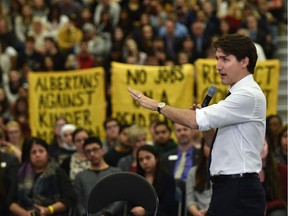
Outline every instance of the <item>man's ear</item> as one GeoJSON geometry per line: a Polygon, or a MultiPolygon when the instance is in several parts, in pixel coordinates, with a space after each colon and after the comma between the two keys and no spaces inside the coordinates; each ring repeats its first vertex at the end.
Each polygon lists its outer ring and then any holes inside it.
{"type": "Polygon", "coordinates": [[[247,57],[245,57],[245,58],[241,60],[242,68],[246,68],[248,66],[249,62],[249,58],[247,57]]]}

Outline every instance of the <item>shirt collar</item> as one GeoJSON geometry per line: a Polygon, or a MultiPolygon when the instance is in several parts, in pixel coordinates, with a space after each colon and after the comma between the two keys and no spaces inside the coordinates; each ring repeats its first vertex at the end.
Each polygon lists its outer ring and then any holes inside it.
{"type": "Polygon", "coordinates": [[[231,93],[231,94],[240,88],[245,85],[249,82],[255,81],[254,80],[253,76],[254,75],[250,74],[246,76],[237,82],[231,87],[230,86],[229,90],[231,93]]]}
{"type": "MultiPolygon", "coordinates": [[[[186,155],[190,155],[193,151],[193,146],[189,148],[186,155]]],[[[178,148],[177,155],[180,156],[182,155],[182,150],[181,152],[178,148]]]]}

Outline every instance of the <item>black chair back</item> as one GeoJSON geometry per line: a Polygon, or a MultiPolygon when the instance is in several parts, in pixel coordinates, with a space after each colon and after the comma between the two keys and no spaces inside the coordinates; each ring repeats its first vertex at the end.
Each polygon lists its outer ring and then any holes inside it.
{"type": "Polygon", "coordinates": [[[119,201],[127,201],[133,203],[134,205],[141,206],[146,210],[146,215],[151,215],[156,216],[159,203],[158,197],[156,192],[153,186],[143,177],[138,174],[130,172],[120,172],[107,175],[98,181],[90,193],[87,203],[86,207],[86,211],[87,215],[94,214],[100,211],[108,205],[114,202],[119,201]]]}

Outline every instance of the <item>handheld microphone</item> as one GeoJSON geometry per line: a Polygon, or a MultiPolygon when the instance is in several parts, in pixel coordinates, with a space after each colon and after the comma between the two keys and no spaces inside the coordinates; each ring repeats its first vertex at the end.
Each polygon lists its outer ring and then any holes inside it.
{"type": "Polygon", "coordinates": [[[210,102],[212,98],[215,94],[217,92],[217,88],[214,86],[209,86],[207,93],[201,105],[202,107],[203,108],[209,105],[210,102]]]}

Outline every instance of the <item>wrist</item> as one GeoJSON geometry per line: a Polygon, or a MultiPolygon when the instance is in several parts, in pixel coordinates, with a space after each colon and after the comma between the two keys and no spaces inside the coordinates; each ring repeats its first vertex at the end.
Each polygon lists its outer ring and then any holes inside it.
{"type": "Polygon", "coordinates": [[[15,146],[11,145],[10,146],[7,151],[7,153],[13,153],[15,150],[15,146]]]}
{"type": "Polygon", "coordinates": [[[52,215],[54,212],[54,207],[50,205],[46,208],[48,208],[49,215],[52,215]]]}
{"type": "Polygon", "coordinates": [[[166,105],[167,104],[163,102],[159,102],[161,103],[158,103],[157,108],[158,113],[161,114],[161,109],[165,107],[166,105]]]}

